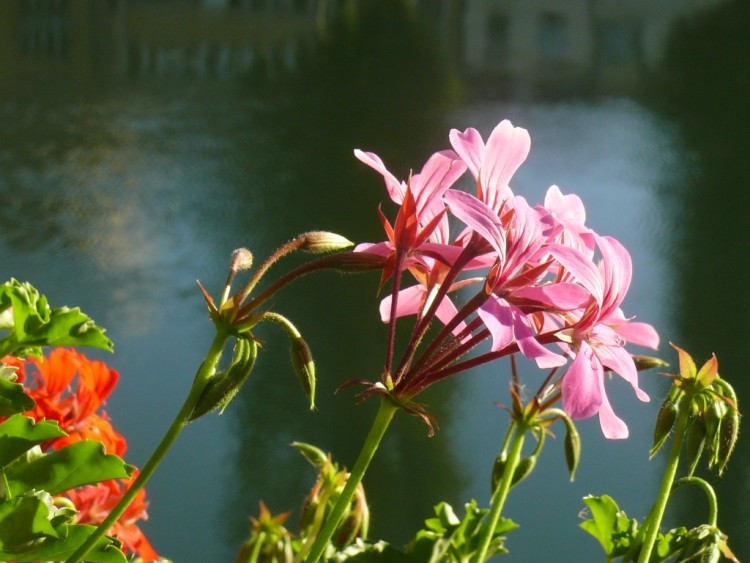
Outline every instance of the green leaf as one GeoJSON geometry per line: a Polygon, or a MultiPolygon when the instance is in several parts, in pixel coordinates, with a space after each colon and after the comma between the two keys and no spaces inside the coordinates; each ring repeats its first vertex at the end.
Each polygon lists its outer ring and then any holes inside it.
{"type": "Polygon", "coordinates": [[[35,423],[33,419],[19,414],[15,414],[0,424],[0,467],[4,467],[36,445],[48,440],[65,436],[65,432],[60,429],[56,421],[43,421],[35,423]]]}
{"type": "Polygon", "coordinates": [[[62,307],[54,309],[50,308],[45,297],[38,292],[31,284],[12,279],[0,286],[0,314],[12,308],[12,326],[7,326],[8,334],[0,340],[0,357],[10,354],[15,355],[40,355],[42,346],[89,346],[112,350],[112,343],[104,334],[104,330],[96,325],[91,319],[77,308],[62,307]]]}
{"type": "Polygon", "coordinates": [[[80,486],[118,478],[128,478],[133,468],[117,456],[105,453],[103,445],[95,441],[80,441],[44,455],[32,461],[14,464],[7,469],[6,475],[11,495],[15,496],[30,490],[44,490],[54,495],[80,486]]]}
{"type": "Polygon", "coordinates": [[[5,502],[0,503],[0,550],[5,551],[15,550],[27,543],[45,537],[60,537],[50,522],[50,507],[42,500],[34,496],[20,496],[5,502]]]}
{"type": "Polygon", "coordinates": [[[632,519],[628,519],[626,514],[620,510],[616,502],[610,496],[604,495],[600,497],[588,496],[582,499],[591,512],[592,518],[581,523],[580,527],[596,538],[600,543],[608,556],[616,556],[623,555],[628,549],[634,540],[637,530],[637,522],[632,519]]]}
{"type": "MultiPolygon", "coordinates": [[[[40,561],[65,561],[77,550],[94,530],[95,526],[81,525],[66,526],[67,534],[66,539],[47,538],[24,552],[8,552],[0,551],[0,561],[14,561],[21,563],[40,561]]],[[[119,543],[109,538],[104,537],[99,540],[86,556],[86,561],[93,563],[127,563],[127,559],[119,548],[119,543]]]]}
{"type": "Polygon", "coordinates": [[[20,384],[14,383],[4,378],[0,378],[0,417],[6,417],[11,415],[29,410],[34,407],[34,402],[24,391],[24,387],[20,384]]]}

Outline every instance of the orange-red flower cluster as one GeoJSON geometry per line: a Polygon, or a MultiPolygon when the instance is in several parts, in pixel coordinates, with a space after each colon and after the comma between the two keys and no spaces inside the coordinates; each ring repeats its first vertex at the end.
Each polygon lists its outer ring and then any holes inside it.
{"type": "MultiPolygon", "coordinates": [[[[27,361],[12,357],[4,357],[1,362],[16,367],[19,382],[24,384],[26,392],[36,403],[33,409],[25,414],[36,420],[54,420],[69,435],[43,443],[43,449],[57,449],[81,440],[96,440],[103,444],[107,453],[123,456],[127,448],[126,439],[114,429],[106,412],[99,410],[118,382],[119,374],[101,361],[92,361],[73,349],[57,348],[41,359],[32,358],[27,361]]],[[[77,523],[97,525],[103,521],[125,492],[136,475],[129,479],[119,479],[79,488],[65,492],[78,509],[77,523]]],[[[159,557],[138,526],[138,521],[147,519],[145,490],[141,490],[122,517],[113,526],[107,534],[119,538],[126,550],[140,556],[144,563],[159,561],[159,557]]]]}

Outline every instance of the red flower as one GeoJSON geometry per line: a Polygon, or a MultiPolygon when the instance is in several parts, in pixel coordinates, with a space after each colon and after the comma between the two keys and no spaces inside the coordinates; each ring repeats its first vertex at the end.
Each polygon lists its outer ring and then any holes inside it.
{"type": "Polygon", "coordinates": [[[125,453],[127,445],[124,437],[114,430],[105,412],[100,414],[96,412],[102,405],[115,386],[119,378],[117,371],[109,368],[102,361],[93,361],[72,349],[57,348],[50,351],[49,356],[39,359],[32,359],[27,363],[28,379],[26,383],[29,395],[36,401],[35,407],[27,414],[38,420],[44,419],[57,421],[60,427],[69,435],[54,441],[47,446],[58,448],[71,443],[88,439],[102,442],[107,452],[120,456],[125,453]],[[74,388],[72,380],[78,375],[74,388]]]}
{"type": "MultiPolygon", "coordinates": [[[[114,480],[69,491],[64,494],[75,504],[79,511],[76,520],[79,524],[99,525],[117,504],[132,482],[138,476],[136,471],[130,479],[114,480]]],[[[148,504],[145,499],[145,489],[141,489],[122,517],[112,527],[106,535],[116,537],[122,542],[125,549],[140,556],[144,563],[148,563],[161,560],[137,524],[138,520],[146,520],[148,516],[146,511],[148,504]]]]}
{"type": "MultiPolygon", "coordinates": [[[[36,420],[54,420],[69,435],[42,444],[43,449],[58,449],[80,440],[94,440],[102,443],[107,452],[122,457],[128,447],[125,438],[115,430],[105,412],[97,412],[117,384],[119,374],[102,362],[90,360],[73,349],[55,348],[46,357],[25,361],[9,356],[1,360],[4,364],[17,367],[18,381],[25,384],[27,394],[37,403],[25,414],[36,420]]],[[[136,471],[130,479],[112,480],[63,492],[78,508],[77,523],[99,525],[119,501],[137,475],[136,471]]],[[[161,560],[137,524],[139,520],[147,520],[145,493],[143,488],[120,518],[107,533],[118,538],[126,551],[140,556],[144,563],[161,560]]]]}

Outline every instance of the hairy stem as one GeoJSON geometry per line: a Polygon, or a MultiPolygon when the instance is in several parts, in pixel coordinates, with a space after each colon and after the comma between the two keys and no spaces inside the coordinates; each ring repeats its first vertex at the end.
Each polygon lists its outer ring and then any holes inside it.
{"type": "Polygon", "coordinates": [[[100,538],[106,534],[115,522],[120,518],[137,494],[151,477],[162,460],[183,429],[189,421],[194,408],[206,385],[214,373],[228,336],[226,332],[218,330],[207,355],[196,373],[191,390],[182,407],[159,444],[146,463],[138,476],[116,506],[107,517],[78,549],[67,559],[66,563],[79,563],[100,538]]]}
{"type": "Polygon", "coordinates": [[[375,419],[361,450],[344,488],[325,523],[323,528],[312,547],[309,555],[306,560],[309,563],[316,563],[324,553],[325,549],[333,535],[345,510],[350,504],[358,486],[362,479],[398,407],[387,397],[383,397],[375,419]]]}
{"type": "Polygon", "coordinates": [[[512,483],[513,477],[517,466],[520,460],[525,437],[526,428],[514,422],[515,430],[512,441],[511,446],[501,480],[498,484],[492,496],[492,502],[491,509],[483,524],[480,539],[480,545],[472,560],[473,563],[481,563],[486,560],[491,541],[512,483]]]}
{"type": "Polygon", "coordinates": [[[648,563],[652,553],[671,491],[674,483],[684,436],[687,426],[691,403],[688,396],[682,400],[667,464],[658,494],[657,499],[642,528],[646,530],[646,535],[640,551],[638,563],[648,563]]]}

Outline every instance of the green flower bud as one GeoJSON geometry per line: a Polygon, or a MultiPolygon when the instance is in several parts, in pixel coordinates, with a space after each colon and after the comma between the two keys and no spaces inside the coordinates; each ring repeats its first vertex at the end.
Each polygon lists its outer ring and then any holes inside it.
{"type": "Polygon", "coordinates": [[[652,458],[659,451],[666,441],[670,434],[676,419],[678,412],[678,406],[667,398],[663,403],[658,413],[654,433],[654,440],[653,445],[649,453],[649,457],[652,458]]]}
{"type": "Polygon", "coordinates": [[[657,357],[650,356],[636,355],[632,356],[637,370],[641,371],[654,368],[668,367],[669,363],[657,357]]]}
{"type": "Polygon", "coordinates": [[[235,351],[232,363],[226,371],[217,373],[207,384],[196,404],[189,420],[194,420],[207,413],[217,409],[222,413],[230,402],[235,396],[253,369],[257,354],[257,344],[254,340],[245,338],[238,338],[235,347],[235,351]]]}
{"type": "Polygon", "coordinates": [[[312,253],[324,253],[337,251],[352,247],[355,244],[344,237],[334,233],[322,231],[311,231],[302,235],[303,239],[300,250],[312,253]]]}
{"type": "Polygon", "coordinates": [[[319,469],[331,463],[329,456],[325,454],[322,450],[309,444],[294,441],[291,445],[299,451],[311,465],[319,469]]]}
{"type": "MultiPolygon", "coordinates": [[[[521,458],[516,467],[511,482],[511,487],[519,483],[523,480],[531,473],[535,466],[537,458],[536,454],[521,458]]],[[[493,467],[491,482],[492,491],[494,492],[502,479],[506,469],[507,463],[507,459],[503,451],[497,458],[493,467]]]]}
{"type": "Polygon", "coordinates": [[[310,349],[302,337],[291,338],[291,362],[300,383],[310,404],[310,410],[315,410],[316,373],[315,366],[310,349]]]}
{"type": "Polygon", "coordinates": [[[706,427],[708,445],[711,452],[711,456],[709,460],[709,467],[713,467],[718,461],[718,454],[720,438],[720,431],[721,422],[727,410],[726,404],[721,399],[714,399],[708,406],[704,413],[704,419],[706,427]]]}
{"type": "Polygon", "coordinates": [[[562,418],[566,427],[566,434],[564,440],[564,447],[566,462],[570,475],[570,481],[573,481],[580,460],[581,444],[580,437],[572,420],[567,416],[562,418]]]}
{"type": "Polygon", "coordinates": [[[733,451],[737,441],[739,428],[739,412],[734,408],[730,407],[728,411],[722,419],[720,424],[718,448],[716,458],[717,456],[718,469],[719,475],[723,474],[729,459],[733,451]]]}

